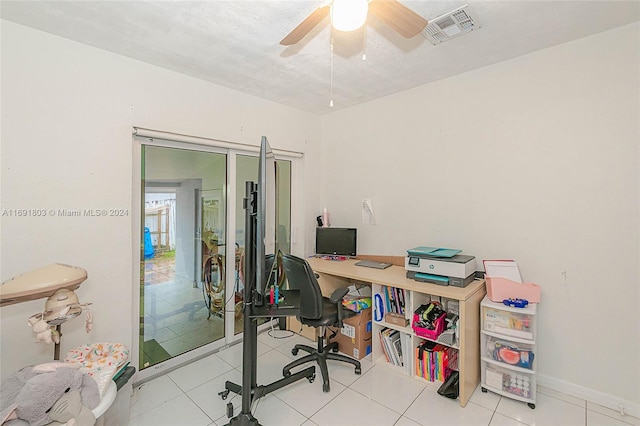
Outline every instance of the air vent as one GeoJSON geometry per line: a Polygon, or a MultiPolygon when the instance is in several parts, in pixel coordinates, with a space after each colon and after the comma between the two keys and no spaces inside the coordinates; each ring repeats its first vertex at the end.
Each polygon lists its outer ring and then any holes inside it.
{"type": "Polygon", "coordinates": [[[424,37],[428,39],[431,43],[435,45],[480,28],[480,25],[475,14],[468,5],[462,7],[431,20],[429,22],[427,26],[422,33],[424,37]]]}

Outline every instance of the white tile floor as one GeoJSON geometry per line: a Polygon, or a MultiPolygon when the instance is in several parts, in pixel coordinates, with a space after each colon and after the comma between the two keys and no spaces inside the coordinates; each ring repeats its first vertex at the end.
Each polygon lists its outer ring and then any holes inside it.
{"type": "MultiPolygon", "coordinates": [[[[589,426],[640,425],[640,420],[632,417],[622,417],[617,412],[565,395],[539,387],[535,409],[530,409],[526,404],[490,393],[483,393],[478,386],[466,408],[460,407],[459,402],[438,395],[435,388],[372,363],[366,357],[362,362],[362,372],[360,376],[354,374],[353,368],[341,363],[330,361],[331,392],[323,393],[319,370],[317,379],[312,383],[302,380],[263,397],[254,403],[253,413],[263,426],[303,425],[308,426],[366,425],[371,426],[463,425],[514,426],[528,425],[589,426]]],[[[228,423],[226,404],[233,401],[236,414],[240,411],[241,397],[231,394],[225,402],[218,395],[227,379],[241,384],[241,345],[234,346],[183,367],[144,384],[135,390],[130,413],[130,426],[159,426],[163,425],[192,426],[221,426],[228,423]]],[[[295,343],[311,343],[306,338],[295,335],[287,338],[273,339],[267,332],[259,335],[257,384],[266,384],[281,377],[281,368],[293,358],[290,351],[295,343]]],[[[279,331],[276,335],[287,334],[279,331]]]]}

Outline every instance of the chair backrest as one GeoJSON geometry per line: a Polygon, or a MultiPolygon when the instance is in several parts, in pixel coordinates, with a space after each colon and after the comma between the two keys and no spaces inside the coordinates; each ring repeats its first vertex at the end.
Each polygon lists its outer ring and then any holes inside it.
{"type": "Polygon", "coordinates": [[[323,313],[323,298],[321,290],[314,273],[310,266],[305,260],[289,254],[282,254],[282,261],[285,274],[290,289],[300,290],[300,318],[317,319],[321,318],[323,313]]]}

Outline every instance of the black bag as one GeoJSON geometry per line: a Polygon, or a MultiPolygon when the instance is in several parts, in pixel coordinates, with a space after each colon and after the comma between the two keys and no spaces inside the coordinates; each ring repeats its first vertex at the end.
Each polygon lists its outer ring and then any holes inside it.
{"type": "Polygon", "coordinates": [[[453,371],[446,381],[441,385],[437,392],[439,394],[448,398],[454,399],[458,398],[459,392],[459,375],[458,371],[453,371]]]}

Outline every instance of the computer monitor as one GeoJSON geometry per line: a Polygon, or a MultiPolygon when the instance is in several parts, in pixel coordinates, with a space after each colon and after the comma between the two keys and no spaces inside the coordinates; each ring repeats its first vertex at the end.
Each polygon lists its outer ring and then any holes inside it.
{"type": "Polygon", "coordinates": [[[326,256],[335,255],[353,257],[357,256],[357,228],[318,227],[316,230],[316,240],[315,251],[317,256],[326,256]]]}

